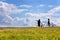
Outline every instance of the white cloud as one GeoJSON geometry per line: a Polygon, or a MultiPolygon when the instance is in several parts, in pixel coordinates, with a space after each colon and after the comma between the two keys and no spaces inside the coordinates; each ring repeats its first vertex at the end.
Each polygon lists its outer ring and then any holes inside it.
{"type": "Polygon", "coordinates": [[[43,4],[41,4],[36,7],[44,7],[46,5],[43,4]]]}
{"type": "Polygon", "coordinates": [[[60,6],[58,6],[48,11],[48,15],[46,16],[51,16],[49,18],[51,19],[51,23],[52,22],[58,26],[60,26],[60,14],[56,12],[59,12],[60,10],[60,6]]]}
{"type": "Polygon", "coordinates": [[[31,8],[33,6],[29,5],[21,5],[18,7],[27,8],[31,8]]]}
{"type": "Polygon", "coordinates": [[[25,23],[26,22],[26,18],[21,18],[18,17],[14,18],[14,21],[18,22],[19,21],[23,21],[25,23]]]}
{"type": "Polygon", "coordinates": [[[41,4],[36,7],[38,8],[43,8],[46,7],[44,8],[48,7],[49,8],[53,8],[54,6],[55,5],[51,5],[41,4]]]}
{"type": "Polygon", "coordinates": [[[60,6],[56,7],[48,11],[48,13],[36,13],[38,14],[34,13],[26,13],[27,16],[30,16],[28,17],[30,21],[30,25],[35,25],[35,26],[37,25],[33,23],[37,23],[34,21],[40,19],[43,21],[44,21],[48,22],[46,21],[49,17],[51,19],[51,23],[53,23],[57,25],[58,27],[60,24],[60,18],[59,17],[60,17],[59,15],[60,15],[60,14],[55,12],[58,12],[60,10],[60,6]],[[54,18],[53,16],[58,16],[58,17],[54,18]]]}
{"type": "Polygon", "coordinates": [[[14,22],[14,18],[11,17],[10,14],[20,13],[24,11],[26,11],[26,9],[19,9],[15,6],[17,5],[7,3],[5,2],[0,2],[0,16],[5,18],[0,20],[3,20],[0,22],[3,22],[13,24],[14,22]]]}
{"type": "MultiPolygon", "coordinates": [[[[47,13],[32,13],[32,12],[27,12],[25,15],[26,16],[28,17],[25,19],[25,18],[23,18],[24,20],[23,21],[25,20],[25,22],[27,24],[27,26],[37,26],[37,21],[36,20],[41,19],[42,22],[45,22],[45,25],[47,23],[47,20],[49,18],[51,19],[51,23],[53,23],[56,24],[58,26],[60,25],[60,18],[55,18],[51,16],[55,16],[55,15],[57,16],[60,15],[60,14],[57,14],[56,12],[60,10],[60,6],[56,7],[48,11],[47,13]],[[26,20],[28,20],[27,22],[26,20]],[[56,14],[55,13],[56,13],[56,14]]],[[[17,18],[19,20],[20,18],[17,18]]],[[[44,23],[43,24],[44,24],[44,23]]]]}
{"type": "Polygon", "coordinates": [[[46,6],[43,4],[38,5],[41,7],[42,7],[46,6]]]}
{"type": "Polygon", "coordinates": [[[9,4],[5,2],[0,2],[0,13],[8,14],[15,13],[19,13],[26,10],[27,9],[19,9],[15,6],[17,5],[11,4],[9,4]]]}
{"type": "Polygon", "coordinates": [[[49,8],[52,8],[54,6],[52,5],[48,5],[49,8]]]}
{"type": "Polygon", "coordinates": [[[14,22],[13,18],[7,15],[6,15],[2,21],[6,22],[7,23],[11,23],[12,25],[13,20],[14,22]]]}
{"type": "Polygon", "coordinates": [[[51,15],[60,10],[60,6],[59,6],[57,7],[56,7],[52,9],[49,11],[47,12],[51,15]]]}
{"type": "Polygon", "coordinates": [[[47,17],[48,14],[46,13],[36,13],[38,14],[34,13],[27,13],[24,15],[29,16],[26,18],[30,21],[28,22],[29,24],[27,25],[33,26],[37,26],[37,20],[40,19],[41,19],[42,23],[44,21],[46,21],[47,17]],[[43,19],[43,17],[44,17],[44,18],[43,19]]]}
{"type": "MultiPolygon", "coordinates": [[[[60,6],[57,7],[50,10],[46,13],[36,13],[28,12],[23,15],[28,16],[26,17],[21,17],[23,18],[17,17],[13,18],[9,15],[11,14],[20,13],[27,10],[23,9],[19,9],[15,6],[17,5],[7,3],[5,2],[0,2],[0,16],[4,17],[4,19],[2,19],[2,22],[9,23],[13,25],[14,25],[19,22],[21,22],[21,24],[26,24],[26,26],[37,26],[37,21],[35,20],[41,19],[42,23],[44,20],[46,23],[47,18],[50,18],[51,20],[51,22],[53,22],[58,25],[60,24],[60,18],[58,18],[52,19],[55,17],[52,18],[53,15],[54,17],[54,13],[55,13],[60,10],[60,6]]],[[[29,8],[32,6],[28,5],[20,5],[20,7],[24,7],[29,8]]],[[[46,5],[42,5],[41,3],[40,7],[42,7],[46,5]]],[[[53,7],[51,5],[48,7],[53,7]]],[[[58,15],[57,13],[57,15],[55,14],[57,17],[58,15]]],[[[18,26],[18,25],[17,24],[17,26],[18,26]]]]}

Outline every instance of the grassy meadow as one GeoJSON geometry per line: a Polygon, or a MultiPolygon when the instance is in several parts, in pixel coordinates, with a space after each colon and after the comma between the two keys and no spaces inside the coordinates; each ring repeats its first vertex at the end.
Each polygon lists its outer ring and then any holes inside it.
{"type": "Polygon", "coordinates": [[[37,27],[31,27],[29,28],[0,28],[0,40],[60,40],[60,28],[58,27],[45,27],[41,28],[37,27]]]}

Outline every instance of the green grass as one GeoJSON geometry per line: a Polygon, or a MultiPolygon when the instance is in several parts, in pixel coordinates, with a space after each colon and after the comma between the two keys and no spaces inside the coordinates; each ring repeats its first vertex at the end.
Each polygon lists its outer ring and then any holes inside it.
{"type": "Polygon", "coordinates": [[[48,27],[44,28],[34,27],[36,28],[32,27],[30,28],[0,28],[0,40],[60,40],[60,28],[58,27],[48,27]]]}

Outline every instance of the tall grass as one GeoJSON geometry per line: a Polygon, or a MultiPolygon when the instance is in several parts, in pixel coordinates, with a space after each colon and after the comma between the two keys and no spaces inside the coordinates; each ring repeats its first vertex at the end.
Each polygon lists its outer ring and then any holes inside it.
{"type": "Polygon", "coordinates": [[[48,27],[44,28],[34,27],[36,28],[30,27],[32,28],[0,28],[0,40],[60,40],[60,28],[58,27],[48,27]]]}

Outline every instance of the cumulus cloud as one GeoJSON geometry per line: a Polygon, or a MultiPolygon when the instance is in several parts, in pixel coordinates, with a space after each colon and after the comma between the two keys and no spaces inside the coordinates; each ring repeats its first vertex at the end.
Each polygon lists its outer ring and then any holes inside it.
{"type": "Polygon", "coordinates": [[[41,18],[45,16],[47,17],[48,14],[46,13],[31,13],[27,12],[29,13],[24,14],[30,16],[30,17],[34,17],[36,19],[37,17],[37,19],[41,18]],[[40,17],[40,15],[41,15],[41,16],[40,17]]]}
{"type": "Polygon", "coordinates": [[[29,13],[29,12],[24,15],[28,16],[27,19],[29,20],[29,24],[27,25],[33,26],[37,26],[37,20],[40,19],[41,19],[42,23],[44,21],[46,21],[47,17],[47,13],[36,13],[38,14],[34,13],[29,13]]]}
{"type": "MultiPolygon", "coordinates": [[[[39,19],[43,20],[41,21],[44,22],[44,20],[46,25],[47,21],[46,21],[49,17],[51,19],[51,23],[53,23],[57,25],[58,27],[60,24],[60,20],[59,22],[60,18],[59,19],[60,15],[59,17],[60,14],[55,12],[59,12],[60,8],[60,6],[56,7],[50,10],[46,13],[30,13],[32,12],[24,14],[27,15],[29,20],[30,20],[30,25],[35,25],[35,26],[37,25],[33,23],[36,23],[35,20],[39,19]]],[[[45,23],[43,23],[43,24],[44,24],[45,23]]]]}
{"type": "Polygon", "coordinates": [[[18,13],[24,11],[26,9],[19,9],[15,6],[17,5],[11,4],[9,4],[5,2],[0,2],[0,11],[1,13],[4,12],[4,14],[16,13],[18,13]]]}
{"type": "MultiPolygon", "coordinates": [[[[36,13],[28,12],[24,15],[27,16],[25,20],[25,22],[27,25],[28,26],[37,26],[37,21],[35,20],[41,19],[42,23],[45,24],[47,23],[47,19],[50,18],[51,19],[51,23],[53,23],[57,25],[58,27],[60,25],[60,21],[58,20],[60,20],[59,16],[60,18],[59,14],[60,16],[60,14],[55,12],[58,12],[60,10],[60,6],[58,6],[50,10],[46,13],[36,13]],[[55,15],[55,19],[54,17],[55,15]],[[58,15],[59,17],[57,17],[58,15]]],[[[19,19],[19,18],[18,17],[18,19],[19,19]]],[[[24,19],[24,18],[23,17],[23,19],[24,19]]]]}
{"type": "MultiPolygon", "coordinates": [[[[47,19],[50,18],[51,19],[51,23],[53,23],[57,25],[58,27],[60,24],[60,20],[59,22],[60,18],[58,17],[59,18],[55,18],[52,16],[56,16],[60,15],[60,14],[56,13],[57,12],[60,10],[60,6],[56,7],[50,10],[46,13],[36,13],[28,12],[24,15],[28,17],[27,18],[23,18],[23,20],[25,23],[26,24],[28,25],[26,26],[37,26],[37,21],[35,20],[41,19],[42,23],[45,24],[47,23],[47,19]]],[[[20,18],[16,18],[19,20],[20,20],[20,18]]]]}
{"type": "Polygon", "coordinates": [[[52,21],[57,25],[59,26],[60,24],[60,20],[59,22],[60,18],[59,14],[60,15],[58,12],[60,11],[60,6],[53,8],[52,10],[48,11],[48,14],[52,15],[51,16],[52,21]]]}
{"type": "Polygon", "coordinates": [[[50,14],[51,14],[51,15],[60,10],[60,6],[56,7],[51,10],[47,12],[50,14]]]}
{"type": "MultiPolygon", "coordinates": [[[[57,16],[60,15],[60,14],[56,13],[58,11],[60,10],[60,6],[54,8],[50,10],[47,13],[33,13],[33,12],[27,12],[27,13],[24,13],[24,17],[14,17],[14,18],[10,16],[10,14],[17,14],[17,13],[20,13],[26,11],[26,9],[20,9],[20,8],[18,9],[17,6],[13,4],[10,4],[5,2],[0,2],[0,24],[5,23],[5,26],[6,24],[8,25],[9,24],[9,25],[14,25],[15,26],[16,25],[16,26],[37,26],[37,21],[36,20],[41,19],[42,22],[43,22],[43,24],[46,23],[47,21],[46,21],[49,18],[51,19],[51,22],[52,22],[58,25],[60,24],[60,21],[59,20],[60,20],[60,18],[54,18],[53,16],[57,16]],[[55,13],[56,13],[56,14],[55,13]]],[[[25,7],[25,8],[29,8],[33,6],[30,6],[30,5],[21,5],[19,7],[25,7]]],[[[44,5],[40,5],[40,7],[43,7],[44,5]]],[[[52,7],[51,5],[49,7],[52,7]]]]}
{"type": "Polygon", "coordinates": [[[12,24],[14,23],[14,18],[11,17],[10,14],[20,13],[27,10],[25,9],[19,9],[15,6],[17,5],[7,3],[5,2],[0,2],[0,12],[1,20],[0,18],[1,22],[3,22],[9,24],[7,23],[12,24]],[[3,19],[2,20],[2,18],[3,18],[3,19]]]}

